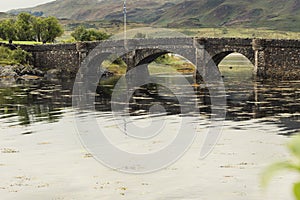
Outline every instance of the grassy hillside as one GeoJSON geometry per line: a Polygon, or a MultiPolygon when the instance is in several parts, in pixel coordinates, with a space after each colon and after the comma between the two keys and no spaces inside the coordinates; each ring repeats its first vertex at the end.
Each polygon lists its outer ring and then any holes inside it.
{"type": "MultiPolygon", "coordinates": [[[[128,22],[136,22],[150,24],[155,26],[176,28],[187,27],[192,28],[211,27],[236,27],[259,28],[295,31],[300,31],[300,0],[127,0],[128,22]]],[[[123,0],[56,0],[56,1],[32,8],[11,11],[11,13],[17,13],[22,11],[41,12],[47,16],[52,15],[61,18],[65,18],[74,20],[91,21],[97,20],[116,21],[121,22],[123,19],[123,0]]]]}
{"type": "MultiPolygon", "coordinates": [[[[46,15],[50,15],[55,16],[60,18],[64,18],[87,21],[88,20],[108,19],[111,20],[123,20],[123,0],[57,0],[52,2],[32,8],[15,10],[9,11],[12,13],[18,13],[23,11],[38,12],[42,11],[46,15]]],[[[169,8],[179,2],[180,0],[139,0],[129,0],[127,4],[128,17],[129,21],[140,22],[146,22],[151,23],[158,19],[163,13],[165,9],[169,8]]]]}
{"type": "Polygon", "coordinates": [[[0,12],[0,19],[5,19],[10,18],[13,16],[11,14],[3,12],[0,12]]]}
{"type": "Polygon", "coordinates": [[[169,9],[163,14],[161,18],[156,21],[155,24],[170,27],[179,27],[183,26],[188,27],[244,27],[263,27],[272,29],[300,31],[300,0],[263,0],[259,1],[255,0],[195,0],[193,1],[185,1],[169,9]]]}

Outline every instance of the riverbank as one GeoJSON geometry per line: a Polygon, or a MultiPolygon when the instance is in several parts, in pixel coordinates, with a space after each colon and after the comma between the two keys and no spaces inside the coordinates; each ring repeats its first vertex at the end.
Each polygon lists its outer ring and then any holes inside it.
{"type": "Polygon", "coordinates": [[[21,79],[36,79],[44,77],[45,74],[46,73],[32,66],[28,65],[0,65],[0,80],[3,79],[16,79],[14,80],[21,79]]]}

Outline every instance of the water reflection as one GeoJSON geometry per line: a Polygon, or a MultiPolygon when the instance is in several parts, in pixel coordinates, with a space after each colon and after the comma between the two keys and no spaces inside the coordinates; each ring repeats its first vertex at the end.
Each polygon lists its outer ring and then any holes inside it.
{"type": "MultiPolygon", "coordinates": [[[[282,131],[282,134],[290,134],[300,129],[300,81],[280,81],[276,82],[267,80],[263,81],[253,81],[252,78],[246,79],[238,79],[230,78],[230,73],[224,73],[224,79],[227,95],[227,120],[243,121],[255,118],[259,118],[266,122],[278,124],[282,131]]],[[[51,123],[59,120],[66,109],[72,106],[72,95],[73,80],[64,80],[57,81],[47,81],[43,80],[35,81],[25,81],[8,84],[0,85],[0,117],[1,127],[5,124],[9,126],[22,125],[26,125],[39,122],[51,123]]],[[[181,106],[170,88],[166,88],[160,85],[154,84],[150,84],[136,89],[133,96],[130,99],[130,112],[132,116],[149,115],[149,108],[154,105],[160,105],[164,107],[167,115],[179,115],[181,112],[181,106]]],[[[120,77],[110,77],[102,80],[96,92],[95,107],[99,114],[111,111],[111,96],[115,85],[120,77]]],[[[181,94],[191,99],[197,99],[197,105],[190,105],[188,101],[184,103],[188,106],[195,106],[195,111],[206,117],[210,117],[210,102],[209,89],[199,86],[194,88],[196,94],[181,94]]],[[[169,75],[153,75],[170,83],[176,90],[176,87],[191,87],[189,86],[172,84],[172,82],[177,78],[169,75]]],[[[186,76],[190,83],[193,83],[193,75],[186,76]]]]}
{"type": "Polygon", "coordinates": [[[72,80],[66,81],[57,81],[53,82],[41,80],[43,81],[24,81],[10,82],[10,85],[4,84],[0,85],[0,120],[3,121],[11,126],[16,125],[26,125],[37,122],[55,122],[59,120],[64,109],[71,106],[71,96],[72,80]]]}

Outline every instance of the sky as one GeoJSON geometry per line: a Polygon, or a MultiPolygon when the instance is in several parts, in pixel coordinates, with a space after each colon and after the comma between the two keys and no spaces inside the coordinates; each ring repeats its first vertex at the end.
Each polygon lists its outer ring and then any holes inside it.
{"type": "Polygon", "coordinates": [[[25,8],[35,6],[41,4],[42,4],[53,1],[55,0],[0,0],[0,11],[3,12],[13,9],[21,8],[25,8]]]}

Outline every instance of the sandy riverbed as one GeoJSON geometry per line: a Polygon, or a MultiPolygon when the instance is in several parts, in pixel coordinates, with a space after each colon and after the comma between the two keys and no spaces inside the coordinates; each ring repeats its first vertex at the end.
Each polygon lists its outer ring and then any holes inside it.
{"type": "Polygon", "coordinates": [[[205,136],[199,132],[198,136],[189,151],[177,162],[169,167],[158,172],[142,175],[124,174],[103,166],[92,157],[82,146],[77,136],[72,115],[67,113],[59,122],[51,124],[35,124],[26,128],[18,126],[12,127],[2,126],[0,137],[0,197],[5,200],[42,199],[69,199],[132,200],[142,199],[147,200],[169,200],[182,199],[187,200],[191,199],[200,200],[240,200],[258,200],[262,199],[279,200],[292,200],[291,185],[299,177],[292,173],[285,173],[275,177],[266,191],[262,190],[259,184],[260,174],[264,167],[276,160],[287,159],[289,155],[284,145],[290,138],[278,135],[279,129],[274,125],[261,124],[257,122],[228,122],[217,145],[211,154],[204,160],[199,160],[200,147],[205,136]],[[24,131],[32,134],[21,135],[24,131]]]}

